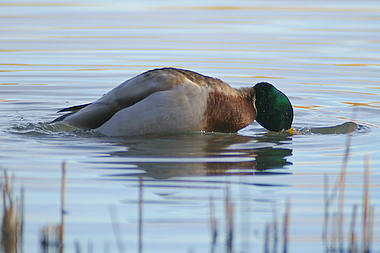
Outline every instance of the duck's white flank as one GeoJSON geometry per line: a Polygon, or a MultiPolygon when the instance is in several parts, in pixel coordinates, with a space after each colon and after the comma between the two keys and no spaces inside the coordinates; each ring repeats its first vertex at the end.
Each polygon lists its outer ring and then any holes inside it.
{"type": "Polygon", "coordinates": [[[146,72],[126,81],[119,85],[102,97],[84,108],[65,118],[62,122],[79,128],[85,129],[96,128],[110,118],[114,113],[134,104],[142,100],[155,92],[169,90],[178,85],[182,81],[180,77],[166,71],[153,71],[151,72],[146,72]]]}
{"type": "Polygon", "coordinates": [[[206,89],[187,80],[183,83],[169,90],[155,92],[144,99],[131,106],[119,111],[106,122],[94,131],[108,136],[124,136],[128,135],[132,136],[145,134],[158,133],[174,133],[190,131],[196,131],[204,128],[205,123],[203,117],[204,112],[206,107],[207,95],[206,89]]]}

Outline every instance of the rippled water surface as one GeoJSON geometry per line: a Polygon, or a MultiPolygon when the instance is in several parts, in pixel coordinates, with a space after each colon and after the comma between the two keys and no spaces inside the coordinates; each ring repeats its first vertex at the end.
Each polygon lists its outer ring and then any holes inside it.
{"type": "MultiPolygon", "coordinates": [[[[84,252],[93,247],[93,252],[122,252],[120,244],[128,252],[227,252],[227,236],[226,199],[232,204],[233,229],[232,246],[233,252],[263,252],[266,243],[275,248],[276,229],[270,228],[269,239],[265,240],[265,225],[277,220],[278,247],[283,249],[283,222],[288,202],[288,252],[324,252],[322,235],[325,215],[324,183],[328,177],[329,194],[343,169],[345,153],[349,154],[345,177],[343,235],[344,248],[347,249],[353,206],[357,203],[356,231],[360,247],[362,239],[364,159],[368,156],[370,207],[374,208],[374,229],[372,233],[372,251],[380,252],[380,97],[380,3],[375,1],[90,1],[0,1],[0,166],[12,179],[13,198],[20,200],[20,189],[24,188],[23,252],[40,252],[40,230],[49,224],[59,224],[61,215],[61,163],[66,161],[66,187],[64,225],[64,252],[75,252],[77,246],[84,252]],[[170,136],[148,136],[133,138],[109,138],[55,124],[46,124],[58,116],[57,111],[63,108],[93,101],[123,81],[149,69],[163,66],[186,68],[222,79],[234,87],[251,86],[260,81],[268,81],[287,94],[294,106],[295,114],[294,127],[303,134],[270,133],[255,123],[235,134],[198,133],[170,136]],[[347,122],[355,122],[355,130],[351,135],[345,134],[348,128],[325,132],[317,129],[340,125],[347,122]],[[211,224],[215,218],[218,232],[213,249],[211,224]]],[[[338,198],[329,208],[328,238],[338,237],[338,225],[331,225],[334,214],[338,212],[338,198]]]]}

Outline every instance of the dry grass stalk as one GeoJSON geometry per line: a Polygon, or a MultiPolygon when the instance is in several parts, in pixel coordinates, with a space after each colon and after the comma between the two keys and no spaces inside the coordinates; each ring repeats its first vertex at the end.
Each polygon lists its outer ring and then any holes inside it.
{"type": "Polygon", "coordinates": [[[61,200],[60,225],[48,225],[42,228],[40,234],[40,239],[41,251],[45,253],[51,252],[64,253],[64,217],[66,213],[65,208],[65,203],[66,181],[66,162],[62,162],[61,167],[61,200]]]}
{"type": "MultiPolygon", "coordinates": [[[[333,252],[337,250],[336,243],[339,243],[339,252],[344,252],[344,230],[343,232],[344,216],[345,182],[347,172],[347,168],[350,151],[352,135],[354,129],[350,129],[346,139],[345,150],[342,163],[341,171],[337,180],[331,191],[330,195],[327,175],[325,175],[324,186],[325,211],[324,220],[324,226],[322,235],[324,246],[326,252],[333,252]],[[332,226],[331,242],[330,247],[328,244],[329,208],[333,205],[335,198],[339,193],[338,208],[338,212],[334,216],[331,226],[332,226]]],[[[364,191],[363,201],[362,240],[362,248],[361,252],[370,252],[371,234],[372,225],[369,203],[369,195],[368,191],[369,177],[369,157],[366,157],[365,162],[364,181],[363,185],[364,191]]],[[[349,243],[348,252],[357,252],[358,248],[357,243],[357,238],[355,230],[356,222],[357,206],[354,206],[353,209],[351,221],[351,229],[349,235],[349,243]]],[[[354,119],[357,112],[357,108],[353,109],[353,117],[354,119]]],[[[351,128],[354,128],[352,124],[351,128]]]]}
{"type": "Polygon", "coordinates": [[[327,238],[328,232],[329,214],[329,200],[328,202],[329,196],[329,188],[328,175],[326,174],[324,174],[324,225],[322,233],[322,237],[324,245],[325,251],[326,252],[328,252],[328,243],[327,238]]]}
{"type": "Polygon", "coordinates": [[[345,182],[347,171],[348,159],[350,154],[351,140],[352,138],[353,126],[351,126],[352,129],[350,129],[346,139],[346,141],[345,148],[346,146],[345,153],[343,159],[342,166],[339,178],[338,188],[339,192],[339,201],[338,214],[339,218],[338,229],[339,251],[342,252],[344,251],[344,231],[343,227],[344,221],[344,211],[345,189],[345,182]]]}
{"type": "MultiPolygon", "coordinates": [[[[333,196],[336,185],[332,191],[331,195],[328,195],[328,179],[325,174],[324,186],[325,190],[325,211],[324,226],[322,236],[325,246],[325,252],[346,252],[343,246],[344,241],[343,234],[343,217],[344,197],[343,192],[345,185],[343,184],[337,187],[342,187],[340,192],[338,212],[333,215],[331,237],[330,245],[328,245],[329,210],[330,205],[332,205],[333,196]],[[337,244],[339,244],[339,248],[337,248],[337,244]]],[[[370,160],[369,156],[365,156],[365,163],[363,185],[363,201],[362,226],[361,247],[360,252],[364,252],[368,253],[371,252],[371,246],[373,238],[374,218],[374,207],[370,205],[369,187],[370,165],[370,160]]],[[[359,251],[358,244],[359,237],[356,234],[356,225],[357,205],[354,204],[351,219],[351,223],[349,235],[349,242],[347,252],[353,253],[359,251]]],[[[345,177],[345,172],[343,169],[339,177],[341,178],[345,177]]]]}
{"type": "Polygon", "coordinates": [[[350,152],[351,134],[348,134],[346,145],[346,149],[342,165],[341,171],[337,180],[332,189],[331,194],[328,194],[329,189],[328,182],[328,178],[325,174],[324,183],[324,193],[325,203],[324,228],[322,233],[322,237],[325,243],[325,249],[328,249],[327,241],[328,233],[329,207],[333,205],[336,196],[339,194],[338,213],[338,218],[337,222],[338,222],[337,234],[339,245],[339,251],[343,252],[344,233],[343,229],[344,219],[344,210],[345,188],[345,181],[349,154],[350,152]]]}
{"type": "Polygon", "coordinates": [[[330,252],[336,252],[336,251],[337,233],[336,231],[338,230],[337,228],[339,225],[337,215],[339,214],[335,213],[334,212],[332,219],[332,232],[330,248],[329,247],[330,252]]]}
{"type": "Polygon", "coordinates": [[[51,225],[51,224],[44,227],[40,230],[40,240],[41,252],[46,253],[56,253],[61,252],[62,246],[61,237],[61,226],[59,225],[51,225]]]}
{"type": "Polygon", "coordinates": [[[270,229],[270,223],[266,223],[265,228],[264,244],[264,253],[269,253],[269,245],[270,237],[269,239],[270,229]]]}
{"type": "Polygon", "coordinates": [[[23,221],[24,211],[24,206],[23,189],[21,189],[21,200],[20,202],[17,200],[15,205],[12,195],[12,187],[7,175],[7,171],[4,171],[4,177],[3,181],[0,185],[2,191],[3,203],[3,215],[1,225],[1,235],[0,233],[1,240],[0,251],[8,253],[17,253],[22,252],[23,221]]]}
{"type": "MultiPolygon", "coordinates": [[[[277,214],[275,202],[272,202],[272,210],[273,214],[271,222],[266,223],[265,227],[264,246],[264,253],[275,252],[273,253],[278,252],[278,229],[277,214]]],[[[283,218],[283,251],[284,253],[288,252],[289,231],[290,209],[290,199],[287,199],[285,203],[285,212],[283,218]]]]}
{"type": "Polygon", "coordinates": [[[369,156],[365,156],[365,164],[364,179],[363,184],[364,188],[363,203],[363,230],[362,228],[363,236],[363,241],[362,252],[369,252],[370,246],[369,238],[370,222],[370,216],[369,195],[369,189],[368,191],[369,185],[369,177],[370,171],[369,173],[370,163],[369,156]]]}
{"type": "Polygon", "coordinates": [[[375,221],[375,207],[373,206],[371,206],[370,213],[369,230],[368,240],[369,248],[368,246],[369,251],[368,252],[372,251],[371,250],[371,248],[372,244],[371,246],[373,239],[373,233],[375,221]]]}
{"type": "Polygon", "coordinates": [[[214,202],[212,197],[210,197],[209,202],[209,207],[210,225],[212,238],[211,253],[213,253],[215,250],[215,248],[217,240],[217,222],[215,216],[215,211],[214,202]]]}
{"type": "Polygon", "coordinates": [[[143,218],[143,177],[141,176],[139,176],[139,216],[138,239],[139,240],[138,245],[138,252],[141,253],[142,251],[142,242],[143,218]]]}
{"type": "Polygon", "coordinates": [[[75,248],[75,252],[78,253],[82,252],[81,251],[80,242],[76,240],[75,240],[74,244],[75,248]]]}
{"type": "Polygon", "coordinates": [[[278,234],[278,228],[277,215],[276,202],[274,201],[272,201],[272,212],[273,218],[272,216],[273,221],[272,221],[273,239],[273,252],[277,252],[278,234]]]}
{"type": "Polygon", "coordinates": [[[283,241],[284,239],[283,246],[283,251],[284,253],[288,252],[288,244],[289,236],[289,232],[290,208],[290,199],[287,199],[285,209],[284,219],[283,236],[283,241]]]}
{"type": "Polygon", "coordinates": [[[354,205],[353,208],[351,220],[351,226],[349,246],[349,252],[351,253],[355,253],[357,249],[356,236],[355,229],[356,225],[356,221],[357,205],[354,205]]]}
{"type": "Polygon", "coordinates": [[[116,211],[114,206],[109,206],[109,210],[112,226],[113,231],[117,247],[118,248],[118,252],[121,253],[125,252],[125,250],[123,242],[121,237],[121,233],[119,223],[117,218],[116,211]]]}
{"type": "Polygon", "coordinates": [[[230,253],[232,252],[233,244],[233,207],[230,196],[230,190],[228,186],[226,187],[225,202],[226,222],[227,238],[226,236],[227,252],[230,253]]]}
{"type": "Polygon", "coordinates": [[[19,220],[20,222],[20,237],[19,235],[20,241],[20,252],[22,253],[23,251],[23,240],[24,222],[24,216],[25,212],[24,201],[24,187],[22,187],[21,190],[21,200],[20,207],[21,207],[19,220]]]}
{"type": "MultiPolygon", "coordinates": [[[[350,125],[350,128],[347,135],[345,147],[345,152],[343,158],[342,164],[341,171],[337,180],[332,190],[331,194],[327,196],[327,200],[325,194],[325,228],[323,231],[322,237],[324,238],[325,244],[325,249],[327,249],[327,238],[328,234],[327,234],[328,212],[329,207],[332,205],[337,194],[339,193],[338,214],[339,219],[338,222],[338,232],[339,252],[343,252],[344,248],[343,244],[344,238],[343,226],[344,222],[344,210],[345,188],[345,184],[346,174],[351,144],[352,134],[354,130],[354,125],[350,125]]],[[[354,119],[357,112],[357,108],[354,108],[353,115],[354,119]]],[[[325,192],[326,190],[326,183],[325,185],[325,192]]]]}
{"type": "Polygon", "coordinates": [[[61,168],[62,172],[61,179],[61,218],[60,227],[60,236],[59,241],[60,239],[60,253],[63,253],[64,231],[64,216],[66,212],[65,211],[65,198],[66,180],[66,162],[62,162],[61,168]]]}
{"type": "Polygon", "coordinates": [[[93,242],[92,241],[88,241],[87,246],[87,253],[93,253],[93,242]]]}

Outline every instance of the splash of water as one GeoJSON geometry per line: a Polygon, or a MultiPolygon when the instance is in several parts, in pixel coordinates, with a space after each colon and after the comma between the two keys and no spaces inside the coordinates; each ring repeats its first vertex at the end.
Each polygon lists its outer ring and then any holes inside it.
{"type": "Polygon", "coordinates": [[[71,135],[80,136],[96,135],[91,131],[87,131],[73,127],[74,126],[67,125],[60,122],[50,123],[43,123],[29,123],[22,125],[18,125],[11,127],[10,132],[15,134],[19,134],[35,136],[45,136],[60,135],[58,136],[66,135],[73,136],[71,135]]]}

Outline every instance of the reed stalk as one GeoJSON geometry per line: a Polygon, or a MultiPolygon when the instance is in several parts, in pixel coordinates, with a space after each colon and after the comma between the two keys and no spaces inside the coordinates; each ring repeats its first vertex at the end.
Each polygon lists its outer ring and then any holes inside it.
{"type": "Polygon", "coordinates": [[[324,245],[325,251],[326,252],[328,252],[328,242],[327,235],[328,237],[329,211],[329,187],[328,174],[325,173],[324,176],[324,224],[322,232],[322,237],[324,245]]]}
{"type": "Polygon", "coordinates": [[[270,237],[269,239],[270,231],[270,223],[266,223],[265,228],[264,244],[264,253],[269,253],[269,247],[270,237]]]}
{"type": "Polygon", "coordinates": [[[64,243],[64,217],[66,212],[65,211],[65,201],[66,183],[66,162],[64,161],[61,166],[62,171],[61,180],[61,212],[60,231],[60,235],[59,239],[60,243],[60,253],[63,253],[64,243]]]}
{"type": "Polygon", "coordinates": [[[116,211],[114,206],[109,206],[109,212],[111,220],[112,227],[115,239],[115,240],[118,250],[119,253],[124,253],[125,251],[124,245],[121,237],[121,233],[119,223],[117,218],[116,211]]]}
{"type": "Polygon", "coordinates": [[[286,253],[288,252],[289,231],[290,219],[290,208],[291,202],[290,204],[290,199],[287,199],[286,202],[284,218],[283,235],[283,241],[284,239],[283,246],[283,252],[286,253]]]}
{"type": "Polygon", "coordinates": [[[349,252],[351,253],[355,253],[357,249],[356,240],[357,240],[356,237],[355,229],[356,225],[356,221],[357,205],[354,205],[353,208],[351,220],[350,236],[349,245],[349,252]]]}
{"type": "Polygon", "coordinates": [[[143,178],[140,174],[139,179],[139,210],[138,208],[139,215],[138,220],[139,218],[138,233],[138,252],[141,253],[142,253],[143,247],[142,243],[143,229],[143,178]]]}
{"type": "Polygon", "coordinates": [[[24,207],[23,188],[20,190],[21,200],[16,199],[16,204],[12,192],[12,180],[13,176],[10,180],[5,169],[4,172],[4,177],[2,182],[0,182],[0,188],[2,192],[3,198],[3,208],[1,224],[0,239],[0,252],[8,252],[17,253],[22,252],[23,231],[24,217],[24,207]]]}
{"type": "Polygon", "coordinates": [[[369,156],[365,156],[365,165],[364,178],[363,185],[364,189],[363,204],[363,226],[362,230],[363,234],[363,241],[362,252],[370,253],[369,252],[369,226],[370,215],[369,198],[369,189],[368,191],[369,185],[369,176],[370,172],[369,171],[370,163],[369,156]]]}
{"type": "Polygon", "coordinates": [[[232,252],[233,246],[233,207],[230,196],[230,191],[229,186],[226,187],[225,199],[225,203],[226,223],[226,231],[227,235],[226,238],[227,252],[230,253],[232,252]]]}
{"type": "Polygon", "coordinates": [[[275,201],[272,201],[272,217],[273,221],[272,221],[273,239],[273,252],[275,253],[277,252],[278,234],[277,214],[276,203],[275,201]]]}
{"type": "Polygon", "coordinates": [[[212,241],[211,248],[210,252],[213,253],[215,252],[215,248],[217,240],[217,222],[215,216],[215,212],[214,201],[212,197],[210,197],[209,202],[209,220],[210,224],[212,241]]]}

